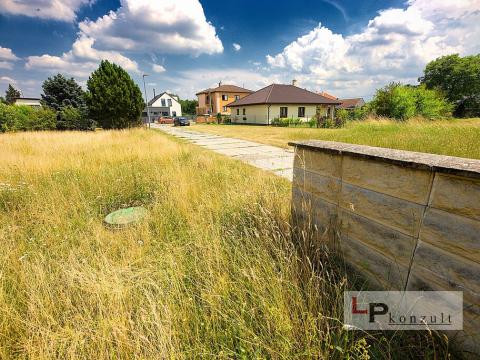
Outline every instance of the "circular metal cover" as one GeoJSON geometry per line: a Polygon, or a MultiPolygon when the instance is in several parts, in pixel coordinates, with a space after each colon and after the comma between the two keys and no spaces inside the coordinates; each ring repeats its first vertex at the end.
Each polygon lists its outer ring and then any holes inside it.
{"type": "Polygon", "coordinates": [[[130,208],[121,209],[113,212],[107,215],[104,220],[106,224],[114,226],[125,226],[136,223],[143,219],[147,213],[147,209],[143,207],[128,207],[130,208]]]}

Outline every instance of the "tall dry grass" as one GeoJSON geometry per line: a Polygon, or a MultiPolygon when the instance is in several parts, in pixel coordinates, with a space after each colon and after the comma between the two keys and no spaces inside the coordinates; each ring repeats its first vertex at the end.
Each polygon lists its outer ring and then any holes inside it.
{"type": "Polygon", "coordinates": [[[343,331],[341,322],[343,291],[348,285],[344,272],[326,251],[313,264],[309,257],[310,231],[295,237],[289,228],[290,184],[281,179],[192,146],[178,143],[156,132],[130,131],[83,133],[28,133],[0,135],[0,359],[59,359],[270,358],[364,358],[446,357],[448,346],[433,335],[415,334],[405,336],[378,334],[361,334],[343,331]],[[149,209],[149,216],[137,226],[121,230],[109,230],[102,225],[103,217],[112,210],[132,205],[143,205],[149,209]]]}

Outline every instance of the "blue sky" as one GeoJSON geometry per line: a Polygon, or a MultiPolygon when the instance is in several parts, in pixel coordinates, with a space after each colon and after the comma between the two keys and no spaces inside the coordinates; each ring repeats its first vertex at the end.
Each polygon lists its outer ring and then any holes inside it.
{"type": "Polygon", "coordinates": [[[140,85],[142,73],[148,73],[148,88],[150,97],[155,87],[157,93],[166,90],[177,93],[183,98],[193,98],[195,93],[220,81],[240,85],[256,90],[273,82],[288,83],[295,78],[301,86],[313,91],[328,91],[340,97],[362,96],[369,99],[376,89],[392,81],[414,83],[427,62],[439,56],[451,53],[472,54],[480,52],[480,0],[451,0],[367,1],[313,0],[282,1],[144,0],[0,0],[0,91],[4,92],[9,82],[21,89],[24,96],[40,96],[42,80],[58,72],[74,77],[84,86],[90,72],[95,69],[101,59],[106,58],[122,65],[140,85]]]}

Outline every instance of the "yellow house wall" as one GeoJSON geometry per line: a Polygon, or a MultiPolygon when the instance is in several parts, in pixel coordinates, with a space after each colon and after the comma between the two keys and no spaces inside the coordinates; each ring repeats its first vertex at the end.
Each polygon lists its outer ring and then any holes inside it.
{"type": "MultiPolygon", "coordinates": [[[[235,96],[239,96],[240,99],[250,94],[247,93],[226,92],[212,92],[210,94],[212,98],[212,114],[215,115],[218,113],[225,115],[230,115],[230,108],[227,107],[224,112],[224,107],[231,103],[235,101],[235,96]],[[228,100],[222,100],[222,95],[228,95],[228,100]]],[[[199,105],[197,106],[203,109],[203,107],[207,108],[211,105],[206,101],[208,95],[203,93],[197,95],[199,105]]]]}

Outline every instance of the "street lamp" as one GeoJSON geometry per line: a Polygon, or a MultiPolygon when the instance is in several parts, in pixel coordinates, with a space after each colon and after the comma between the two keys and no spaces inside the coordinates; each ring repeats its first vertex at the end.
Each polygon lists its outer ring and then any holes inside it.
{"type": "Polygon", "coordinates": [[[146,110],[147,112],[148,126],[150,129],[150,117],[148,103],[147,92],[146,90],[145,77],[150,76],[147,74],[143,74],[142,78],[143,78],[144,89],[145,97],[146,110]]]}

